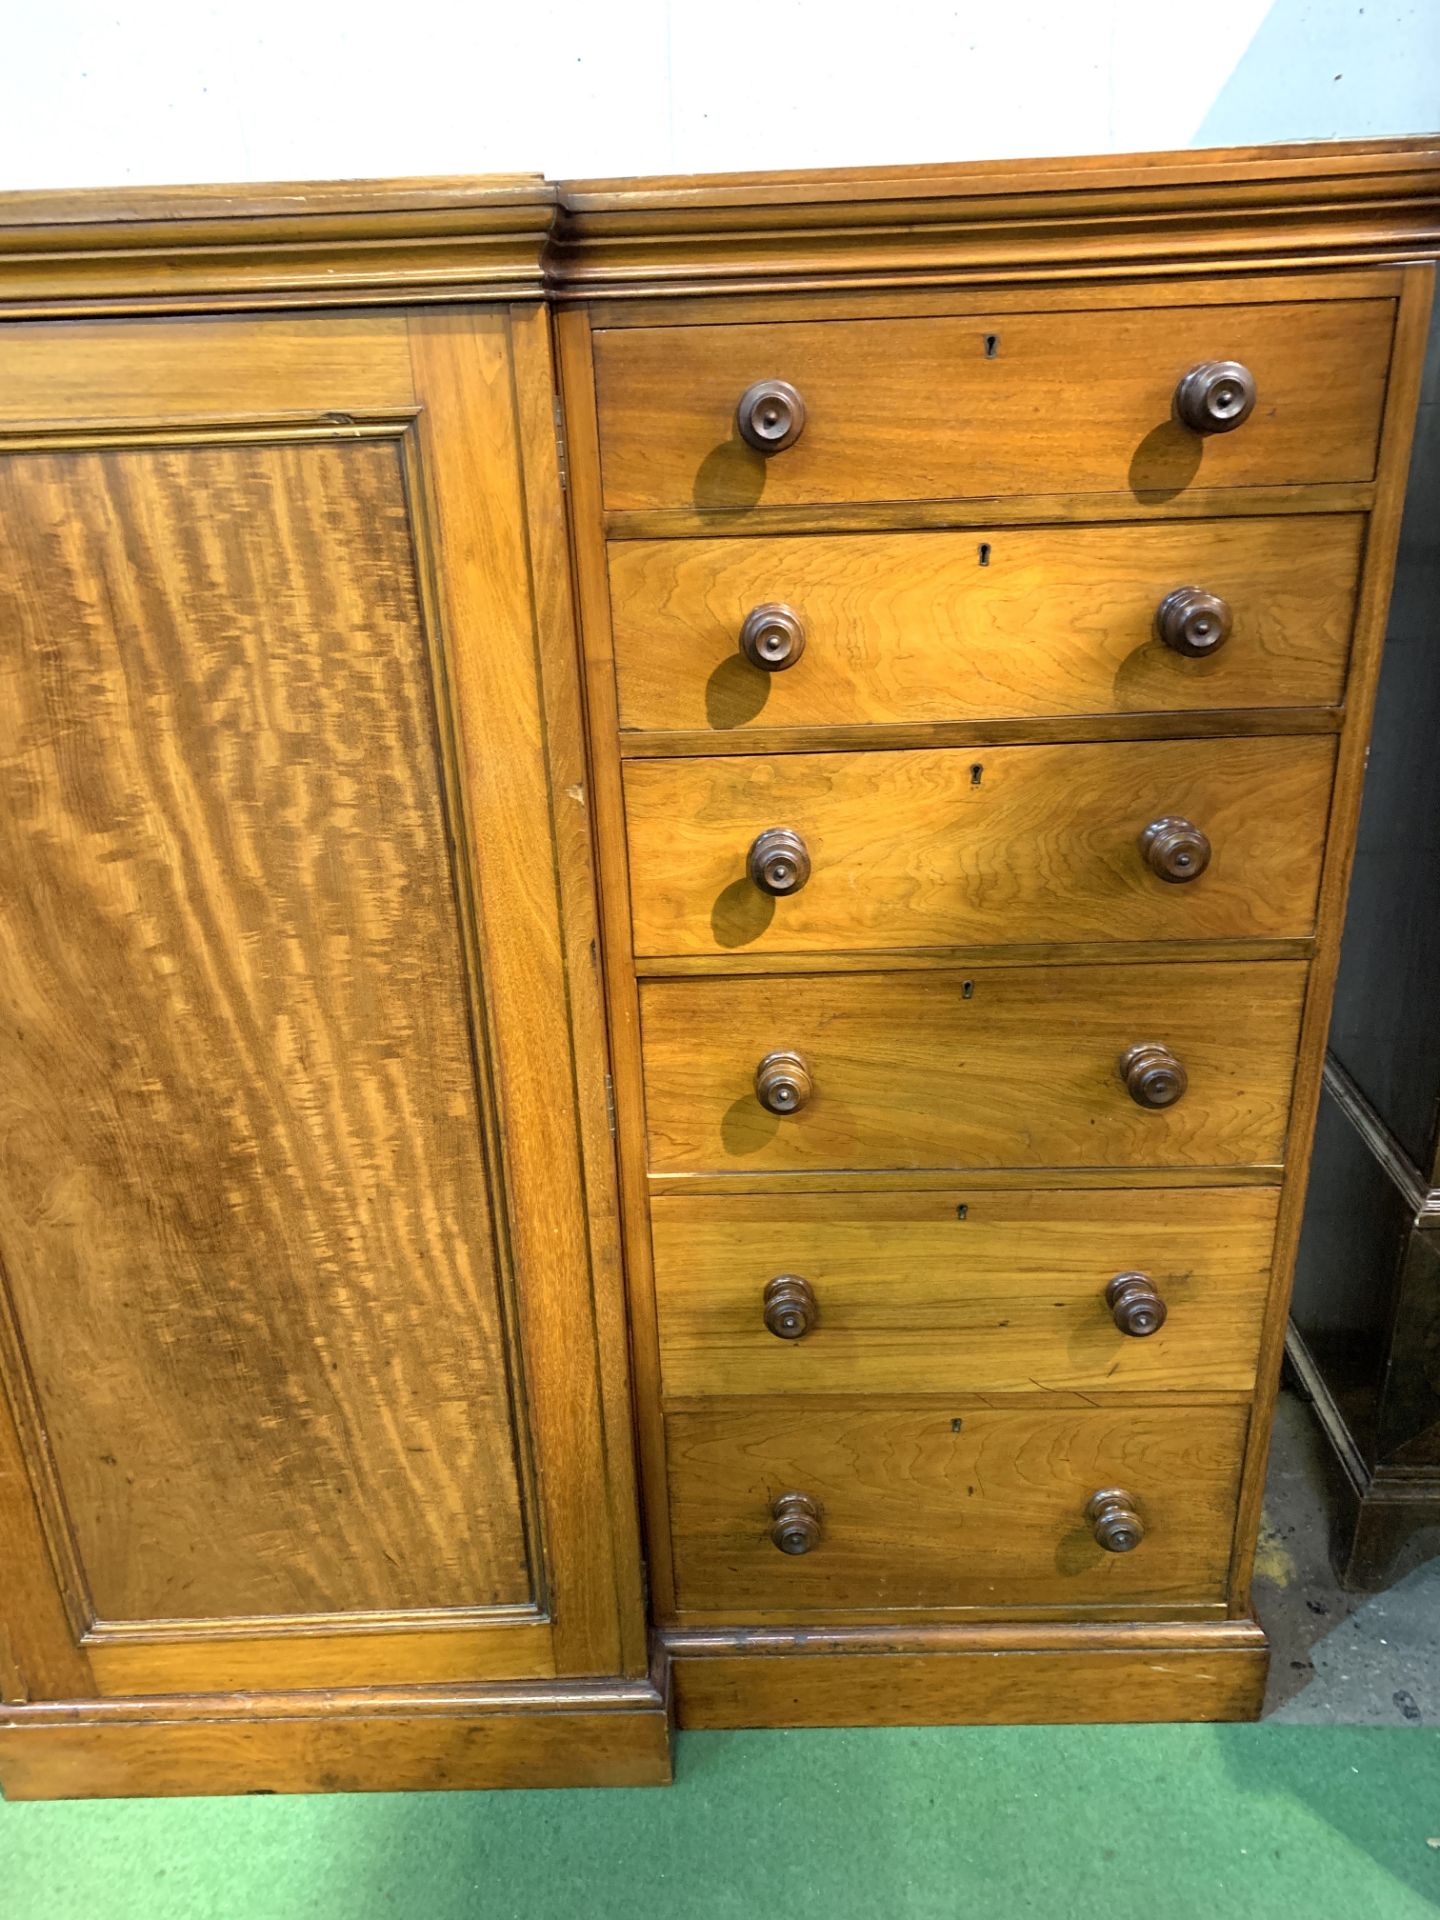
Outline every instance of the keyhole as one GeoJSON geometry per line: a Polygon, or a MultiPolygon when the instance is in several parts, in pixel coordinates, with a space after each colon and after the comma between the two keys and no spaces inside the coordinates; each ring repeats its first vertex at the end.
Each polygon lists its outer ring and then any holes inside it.
{"type": "Polygon", "coordinates": [[[983,763],[973,763],[970,768],[970,782],[972,789],[977,788],[981,785],[984,770],[983,763]]]}
{"type": "Polygon", "coordinates": [[[990,561],[991,549],[991,544],[987,542],[981,542],[978,548],[978,564],[982,567],[987,567],[990,561]]]}
{"type": "Polygon", "coordinates": [[[962,983],[962,999],[965,1000],[972,998],[974,985],[973,980],[967,980],[962,983]]]}
{"type": "Polygon", "coordinates": [[[991,333],[984,336],[984,353],[986,358],[992,359],[997,356],[999,341],[999,335],[991,333]]]}
{"type": "Polygon", "coordinates": [[[966,1220],[968,1213],[968,1203],[958,1203],[955,1210],[957,1220],[962,1221],[966,1220]]]}

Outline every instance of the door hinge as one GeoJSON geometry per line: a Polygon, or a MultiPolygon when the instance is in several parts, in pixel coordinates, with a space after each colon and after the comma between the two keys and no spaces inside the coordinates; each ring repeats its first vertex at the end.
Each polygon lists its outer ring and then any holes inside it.
{"type": "Polygon", "coordinates": [[[562,491],[568,490],[568,448],[562,403],[560,397],[556,395],[553,402],[553,409],[557,449],[559,483],[562,491]]]}
{"type": "Polygon", "coordinates": [[[611,1074],[607,1072],[604,1076],[604,1082],[608,1123],[612,1138],[616,1137],[617,1127],[613,1080],[611,1074]]]}

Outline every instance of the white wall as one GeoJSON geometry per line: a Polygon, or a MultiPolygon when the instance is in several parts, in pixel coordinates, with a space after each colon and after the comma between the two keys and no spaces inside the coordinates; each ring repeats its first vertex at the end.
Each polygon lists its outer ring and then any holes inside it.
{"type": "Polygon", "coordinates": [[[555,176],[890,163],[1427,131],[1440,124],[1440,1],[1190,0],[893,0],[889,6],[837,0],[590,0],[506,0],[248,0],[237,8],[162,0],[0,0],[0,188],[347,177],[533,169],[555,176]]]}

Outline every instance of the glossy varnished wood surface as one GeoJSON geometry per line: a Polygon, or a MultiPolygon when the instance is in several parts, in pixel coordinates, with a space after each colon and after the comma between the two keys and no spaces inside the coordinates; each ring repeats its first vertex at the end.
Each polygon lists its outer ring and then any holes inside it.
{"type": "Polygon", "coordinates": [[[58,333],[52,325],[25,323],[5,327],[0,418],[16,434],[61,426],[113,436],[115,423],[145,423],[171,438],[193,436],[193,422],[225,420],[234,427],[286,417],[302,420],[332,412],[361,417],[414,410],[415,392],[405,322],[395,315],[340,314],[336,316],[162,320],[144,326],[114,321],[83,321],[58,333]]]}
{"type": "Polygon", "coordinates": [[[959,1188],[942,1193],[693,1197],[678,1193],[658,1197],[651,1210],[663,1387],[668,1403],[713,1396],[790,1393],[1228,1391],[1243,1394],[1252,1390],[1277,1203],[1273,1189],[1028,1193],[959,1188]],[[1104,1296],[1111,1277],[1134,1269],[1149,1275],[1167,1306],[1160,1330],[1139,1339],[1119,1332],[1104,1296]],[[780,1339],[767,1329],[761,1308],[766,1282],[780,1273],[803,1276],[817,1302],[814,1323],[798,1340],[780,1339]]]}
{"type": "Polygon", "coordinates": [[[679,1606],[735,1610],[794,1608],[1095,1606],[1219,1600],[1228,1571],[1234,1499],[1247,1416],[1245,1409],[977,1410],[957,1419],[943,1410],[794,1408],[779,1398],[759,1410],[695,1410],[672,1414],[666,1422],[679,1606]],[[1092,1490],[1120,1485],[1133,1492],[1145,1520],[1146,1538],[1134,1552],[1110,1555],[1097,1545],[1082,1515],[1092,1490]],[[771,1501],[789,1488],[806,1492],[821,1511],[821,1542],[804,1555],[781,1554],[767,1537],[771,1501]]]}
{"type": "Polygon", "coordinates": [[[595,359],[605,506],[614,510],[952,498],[1066,490],[1108,492],[1275,483],[1364,481],[1373,477],[1394,313],[1392,300],[1335,300],[1285,306],[1010,314],[997,321],[929,319],[608,330],[595,335],[595,359]],[[1171,418],[1175,384],[1193,363],[1237,358],[1253,371],[1262,397],[1252,418],[1237,431],[1202,439],[1171,418]],[[782,377],[803,392],[809,413],[797,444],[767,458],[742,444],[733,426],[736,403],[753,380],[782,377]]]}
{"type": "Polygon", "coordinates": [[[765,736],[771,729],[1334,705],[1342,695],[1364,522],[1360,516],[1304,516],[1190,523],[613,543],[608,554],[621,725],[628,730],[712,729],[765,736]],[[1155,608],[1172,588],[1199,583],[1231,604],[1235,627],[1223,647],[1208,659],[1185,658],[1161,644],[1154,629],[1155,608]],[[806,651],[794,666],[770,674],[747,663],[736,640],[751,607],[776,602],[792,606],[806,630],[806,651]]]}
{"type": "Polygon", "coordinates": [[[397,445],[373,445],[57,453],[0,459],[9,706],[17,722],[3,771],[6,886],[28,901],[5,966],[7,1131],[0,1228],[19,1327],[96,1613],[109,1620],[510,1604],[531,1598],[434,710],[397,445]]]}
{"type": "Polygon", "coordinates": [[[1021,283],[1037,279],[1101,283],[1145,273],[1162,289],[1179,275],[1181,298],[1248,268],[1425,257],[1440,243],[1440,143],[1432,136],[1400,141],[1333,143],[940,166],[566,182],[560,187],[561,215],[553,261],[566,292],[616,295],[646,304],[714,287],[732,294],[788,288],[886,287],[911,298],[916,287],[1021,283]]]}
{"type": "Polygon", "coordinates": [[[1261,1629],[1247,1622],[1205,1625],[905,1628],[898,1621],[883,1629],[746,1630],[743,1635],[673,1629],[664,1636],[671,1655],[677,1724],[685,1729],[795,1726],[1120,1723],[1248,1720],[1259,1716],[1269,1655],[1261,1629]]]}
{"type": "Polygon", "coordinates": [[[662,1653],[653,1676],[628,1681],[600,1680],[556,1686],[387,1687],[292,1693],[261,1690],[197,1698],[119,1699],[98,1703],[33,1704],[0,1711],[0,1770],[7,1800],[219,1794],[253,1794],[663,1784],[671,1778],[668,1679],[662,1653]]]}
{"type": "Polygon", "coordinates": [[[625,770],[633,935],[637,955],[791,952],[1067,941],[1305,937],[1312,930],[1335,747],[1329,739],[1255,739],[821,754],[630,761],[625,770]],[[1164,816],[1184,816],[1207,834],[1213,851],[1205,871],[1179,884],[1156,877],[1138,848],[1146,825],[1164,816]],[[795,831],[809,853],[811,875],[798,893],[767,895],[747,875],[747,852],[759,834],[776,827],[795,831]]]}
{"type": "MultiPolygon", "coordinates": [[[[614,287],[601,327],[655,334],[672,314],[683,337],[923,326],[996,333],[995,369],[1039,311],[1110,347],[1151,304],[1171,329],[1223,318],[1226,303],[1316,313],[1330,295],[1331,354],[1312,357],[1292,326],[1293,374],[1325,417],[1261,474],[1298,412],[1185,465],[1158,417],[1125,440],[1090,434],[1106,465],[1099,487],[1035,474],[1044,435],[1072,462],[1091,423],[1077,404],[1013,437],[1007,493],[928,492],[958,412],[916,363],[901,370],[902,400],[930,405],[918,442],[896,415],[851,421],[831,504],[805,486],[760,496],[727,454],[699,470],[730,433],[728,413],[677,497],[608,516],[608,533],[627,541],[742,535],[840,541],[931,526],[963,535],[1126,521],[1136,535],[1244,516],[1369,515],[1348,702],[1275,693],[1276,731],[1345,729],[1290,1143],[1299,1160],[1308,1132],[1413,390],[1424,269],[1375,268],[1425,251],[1440,196],[1433,142],[788,179],[593,184],[569,191],[548,253],[549,188],[530,180],[51,199],[0,208],[0,312],[86,314],[53,351],[34,329],[7,328],[14,368],[0,405],[11,450],[128,444],[165,455],[215,438],[313,448],[418,424],[406,499],[443,707],[454,699],[458,748],[444,782],[459,919],[495,1081],[487,1154],[493,1194],[503,1172],[518,1279],[511,1316],[526,1386],[525,1429],[539,1456],[537,1542],[553,1616],[414,1613],[288,1616],[270,1631],[91,1632],[60,1480],[12,1324],[0,1333],[19,1445],[0,1417],[0,1514],[23,1564],[1,1585],[0,1693],[81,1700],[86,1690],[351,1685],[368,1673],[380,1687],[312,1699],[319,1731],[276,1695],[58,1707],[47,1724],[14,1706],[0,1764],[13,1791],[405,1784],[555,1778],[569,1761],[624,1778],[623,1742],[590,1739],[591,1687],[434,1691],[469,1660],[488,1676],[635,1671],[638,1618],[610,1225],[587,886],[590,786],[575,749],[545,316],[303,317],[302,307],[498,298],[521,281],[561,302],[590,287],[614,287]],[[1312,484],[1362,443],[1351,430],[1380,374],[1341,340],[1357,314],[1387,312],[1404,283],[1380,464],[1312,484]],[[207,316],[139,333],[98,317],[144,308],[207,316]],[[855,477],[904,470],[922,491],[845,493],[855,477]],[[213,317],[229,304],[285,309],[262,323],[213,317]],[[550,1715],[527,1749],[532,1707],[550,1715]]],[[[1254,1707],[1264,1660],[1258,1634],[1238,1620],[1221,1646],[1201,1615],[1244,1606],[1299,1177],[1288,1171],[1228,1595],[1159,1601],[1186,1619],[1142,1644],[1113,1621],[1083,1645],[1058,1628],[1024,1643],[904,1637],[800,1648],[733,1629],[685,1651],[717,1720],[860,1717],[930,1717],[1095,1718],[1254,1707]]],[[[590,686],[617,1108],[631,1236],[637,1399],[645,1439],[656,1613],[670,1617],[663,1446],[647,1277],[645,1152],[603,540],[585,319],[565,333],[570,484],[590,686]]],[[[1260,730],[1264,690],[1223,703],[1045,712],[1070,693],[1048,665],[1028,707],[965,719],[787,723],[772,744],[816,753],[829,725],[1113,729],[1031,740],[1260,730]]],[[[1126,956],[1137,977],[1238,973],[1248,985],[1238,1015],[1227,987],[1205,993],[1212,1022],[1270,1073],[1279,944],[1188,954],[1173,942],[1126,956]]],[[[937,1196],[949,1173],[807,1163],[779,1173],[762,1151],[696,1177],[668,1169],[656,1192],[694,1180],[791,1201],[790,1181],[842,1211],[910,1179],[937,1196]]],[[[1006,1166],[990,1176],[1008,1199],[1108,1181],[1235,1185],[1280,1178],[1279,1152],[1265,1161],[1006,1166]]],[[[769,719],[706,708],[632,737],[641,752],[700,753],[769,719]]],[[[1316,685],[1340,665],[1335,578],[1310,633],[1277,623],[1316,685]]],[[[888,677],[874,699],[930,698],[929,667],[902,668],[878,598],[865,618],[888,677]]],[[[922,1130],[935,1078],[923,1028],[903,1022],[896,1071],[922,1130]]],[[[855,955],[816,955],[796,990],[848,993],[855,955]]],[[[1009,732],[867,738],[875,748],[1018,742],[1009,732]]],[[[1051,1125],[1064,1084],[1031,1109],[1011,1084],[1001,1126],[1051,1125]]],[[[976,986],[1010,979],[1019,954],[973,947],[976,986]]],[[[673,966],[776,965],[774,958],[723,948],[673,966]]],[[[1105,974],[1089,941],[1063,955],[1075,976],[1105,974]]],[[[653,1753],[657,1695],[628,1699],[653,1753]]],[[[1175,1131],[1182,1109],[1136,1118],[1152,1139],[1175,1131]]],[[[672,987],[789,990],[755,977],[672,987]]],[[[1252,1089],[1231,1072],[1229,1132],[1252,1089]]],[[[1080,1028],[1047,1061],[1062,1083],[1080,1028]]],[[[1038,976],[1059,971],[1054,949],[1029,948],[1038,976]]],[[[688,583],[662,589],[693,625],[688,583]]],[[[1285,1103],[1265,1092],[1262,1133],[1285,1103]]]]}
{"type": "Polygon", "coordinates": [[[1273,1164],[1282,1156],[1306,966],[1278,963],[978,969],[970,983],[958,973],[829,977],[648,982],[641,986],[650,1166],[657,1173],[956,1167],[1096,1167],[1273,1164]],[[1143,1111],[1126,1094],[1115,1064],[1125,1046],[1154,1039],[1175,1048],[1190,1073],[1189,1093],[1168,1111],[1143,1111]],[[794,1048],[809,1061],[816,1092],[804,1109],[783,1119],[765,1111],[754,1096],[753,1077],[758,1060],[777,1047],[794,1048]]]}
{"type": "MultiPolygon", "coordinates": [[[[0,1362],[19,1436],[0,1422],[0,1496],[15,1566],[0,1592],[0,1691],[7,1699],[252,1697],[244,1743],[256,1771],[321,1786],[365,1711],[342,1701],[322,1741],[297,1744],[254,1696],[265,1690],[535,1683],[495,1714],[564,1707],[558,1676],[646,1673],[593,918],[593,885],[546,314],[502,311],[14,329],[0,345],[9,401],[34,412],[3,437],[9,681],[24,717],[8,762],[6,882],[45,892],[4,973],[29,1073],[7,1083],[8,1215],[27,1214],[30,1240],[2,1231],[17,1312],[0,1319],[0,1362]]],[[[92,1699],[67,1735],[25,1723],[26,1779],[156,1780],[92,1699]]],[[[413,1747],[414,1783],[458,1741],[472,1781],[503,1776],[506,1742],[475,1695],[413,1747]]],[[[231,1782],[226,1750],[192,1731],[153,1740],[174,1756],[165,1791],[231,1782]]],[[[652,1752],[665,1704],[650,1700],[639,1739],[652,1752]]],[[[383,1785],[380,1739],[359,1774],[383,1785]]]]}

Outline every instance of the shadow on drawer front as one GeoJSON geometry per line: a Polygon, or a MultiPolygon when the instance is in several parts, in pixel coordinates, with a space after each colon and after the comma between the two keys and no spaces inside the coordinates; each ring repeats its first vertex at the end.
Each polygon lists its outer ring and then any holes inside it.
{"type": "Polygon", "coordinates": [[[971,498],[1068,491],[1173,493],[1189,487],[1368,481],[1374,473],[1395,303],[1374,298],[1264,305],[1010,314],[994,319],[952,317],[620,329],[596,333],[595,353],[605,505],[612,510],[971,498]],[[754,382],[779,378],[794,386],[803,404],[802,430],[776,451],[759,452],[743,438],[737,409],[754,382]],[[1199,430],[1178,418],[1186,373],[1227,360],[1244,363],[1256,397],[1248,417],[1221,405],[1199,430]]]}
{"type": "Polygon", "coordinates": [[[1219,521],[611,543],[609,564],[621,723],[626,729],[765,729],[1335,705],[1342,696],[1364,524],[1359,515],[1294,516],[1219,521]],[[802,642],[755,638],[755,609],[787,607],[802,642]],[[1188,587],[1204,597],[1212,625],[1196,601],[1175,598],[1188,587]]]}
{"type": "Polygon", "coordinates": [[[749,756],[629,762],[625,774],[635,952],[649,956],[1118,940],[1303,937],[1312,930],[1335,752],[1333,740],[1279,738],[749,756]],[[768,867],[765,854],[781,834],[790,858],[768,867]]]}
{"type": "Polygon", "coordinates": [[[926,1392],[1252,1391],[1279,1189],[1253,1188],[1014,1192],[967,1188],[945,1193],[662,1195],[651,1211],[664,1394],[669,1402],[721,1395],[926,1392]]]}
{"type": "Polygon", "coordinates": [[[1302,962],[1000,968],[898,975],[703,979],[643,984],[641,1006],[650,1161],[654,1173],[864,1169],[1277,1165],[1282,1155],[1307,966],[1302,962]]]}
{"type": "Polygon", "coordinates": [[[678,1606],[733,1611],[895,1607],[1012,1609],[1220,1602],[1226,1589],[1246,1408],[929,1411],[796,1411],[778,1403],[760,1410],[684,1413],[666,1420],[678,1606]]]}

